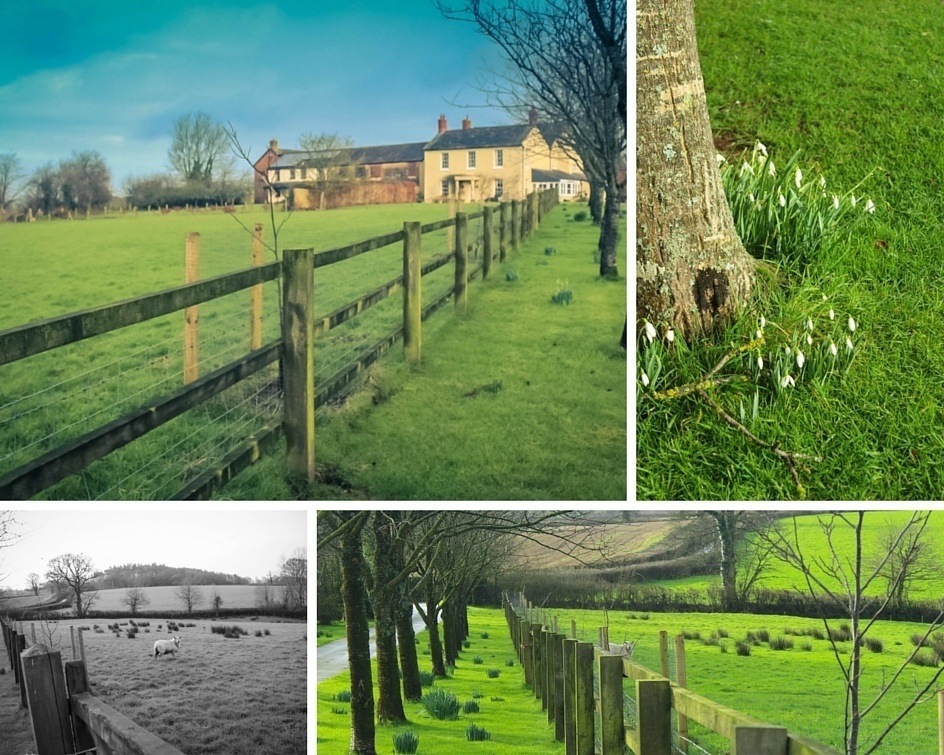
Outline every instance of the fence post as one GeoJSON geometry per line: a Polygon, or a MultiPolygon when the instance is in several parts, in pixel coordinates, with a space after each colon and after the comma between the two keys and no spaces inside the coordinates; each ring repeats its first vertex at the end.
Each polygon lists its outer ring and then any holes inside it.
{"type": "Polygon", "coordinates": [[[313,255],[311,250],[286,249],[283,258],[284,291],[283,296],[284,431],[286,441],[286,459],[289,473],[313,482],[315,474],[314,381],[314,347],[313,324],[314,294],[313,271],[313,255]]]}
{"type": "Polygon", "coordinates": [[[545,663],[543,637],[543,629],[542,625],[538,623],[531,624],[532,640],[532,647],[534,659],[534,685],[533,689],[536,698],[540,700],[544,700],[545,667],[545,663]]]}
{"type": "MultiPolygon", "coordinates": [[[[671,684],[668,679],[636,680],[638,733],[640,745],[639,755],[672,755],[671,708],[671,684]]],[[[785,741],[781,754],[787,750],[785,741]]],[[[759,752],[747,750],[755,755],[760,755],[759,752]]]]}
{"type": "MultiPolygon", "coordinates": [[[[187,384],[199,378],[199,304],[185,308],[184,351],[184,370],[183,383],[187,384]]],[[[199,280],[200,233],[191,233],[186,236],[185,251],[185,283],[192,283],[199,280]]]]}
{"type": "Polygon", "coordinates": [[[83,664],[86,662],[85,650],[84,645],[83,630],[81,625],[78,630],[78,637],[79,657],[83,664]]]}
{"type": "Polygon", "coordinates": [[[73,624],[70,628],[70,637],[72,654],[72,658],[74,661],[77,657],[77,651],[75,631],[75,627],[73,624]]]}
{"type": "Polygon", "coordinates": [[[511,217],[511,243],[512,249],[517,250],[519,245],[520,235],[520,204],[519,200],[512,200],[511,217]]]}
{"type": "Polygon", "coordinates": [[[733,755],[779,755],[787,751],[788,741],[788,733],[786,728],[762,725],[753,726],[749,725],[736,726],[732,751],[733,755]]]}
{"type": "Polygon", "coordinates": [[[422,346],[422,285],[421,226],[420,222],[404,222],[403,266],[404,292],[404,351],[407,362],[415,364],[421,360],[422,346]]]}
{"type": "MultiPolygon", "coordinates": [[[[262,334],[263,288],[262,283],[251,287],[250,294],[250,350],[261,349],[263,341],[262,334]]],[[[251,247],[251,267],[260,267],[264,263],[263,224],[255,224],[251,247]]]]}
{"type": "Polygon", "coordinates": [[[660,670],[662,676],[670,680],[670,669],[668,649],[668,640],[667,631],[660,629],[659,636],[660,670]]]}
{"type": "Polygon", "coordinates": [[[28,708],[28,701],[25,688],[23,673],[22,655],[26,649],[25,636],[17,631],[14,635],[15,679],[16,683],[20,686],[21,700],[21,707],[28,708]]]}
{"type": "Polygon", "coordinates": [[[493,231],[492,214],[492,208],[486,206],[483,210],[483,270],[482,275],[484,281],[488,279],[491,270],[492,258],[492,235],[493,231]]]}
{"type": "MultiPolygon", "coordinates": [[[[75,695],[90,692],[89,687],[86,666],[84,660],[66,662],[65,667],[66,688],[70,699],[75,695]]],[[[85,721],[72,712],[71,718],[75,739],[76,750],[81,752],[95,747],[96,743],[85,721]]]]}
{"type": "Polygon", "coordinates": [[[576,728],[577,724],[576,713],[576,648],[578,640],[570,638],[565,638],[562,647],[563,669],[563,707],[564,717],[563,721],[565,750],[566,755],[576,755],[576,728]]]}
{"type": "Polygon", "coordinates": [[[525,683],[528,687],[533,687],[533,664],[531,640],[530,623],[526,618],[520,618],[516,616],[519,628],[519,635],[521,644],[519,650],[520,661],[524,669],[525,683]]]}
{"type": "MultiPolygon", "coordinates": [[[[685,640],[684,635],[678,634],[675,639],[676,669],[676,684],[680,687],[687,688],[687,673],[685,653],[685,640]]],[[[679,738],[679,746],[683,753],[688,753],[688,718],[680,712],[678,714],[677,727],[679,738]]]]}
{"type": "Polygon", "coordinates": [[[61,654],[57,651],[51,651],[43,645],[35,645],[21,655],[23,669],[24,687],[29,704],[30,717],[37,753],[44,755],[66,755],[75,751],[62,671],[61,654]]]}
{"type": "Polygon", "coordinates": [[[576,755],[594,755],[594,712],[595,708],[593,686],[593,645],[589,642],[578,642],[576,648],[575,667],[576,671],[575,688],[576,748],[576,755]]]}
{"type": "Polygon", "coordinates": [[[622,658],[616,655],[600,654],[597,659],[600,694],[600,727],[601,755],[622,755],[625,744],[623,724],[622,658]]]}
{"type": "Polygon", "coordinates": [[[939,755],[944,755],[944,690],[938,690],[938,716],[939,746],[939,755]]]}
{"type": "Polygon", "coordinates": [[[507,202],[502,202],[499,206],[499,261],[504,262],[506,257],[508,238],[508,227],[509,223],[508,214],[508,210],[509,206],[507,202]]]}
{"type": "Polygon", "coordinates": [[[455,282],[454,299],[456,309],[465,311],[467,305],[467,268],[468,264],[467,235],[467,214],[461,212],[456,214],[455,239],[455,282]]]}
{"type": "Polygon", "coordinates": [[[554,657],[554,704],[553,719],[555,726],[555,738],[559,741],[565,741],[565,725],[564,720],[565,714],[564,691],[564,658],[563,651],[564,635],[555,632],[552,636],[552,645],[554,657]]]}

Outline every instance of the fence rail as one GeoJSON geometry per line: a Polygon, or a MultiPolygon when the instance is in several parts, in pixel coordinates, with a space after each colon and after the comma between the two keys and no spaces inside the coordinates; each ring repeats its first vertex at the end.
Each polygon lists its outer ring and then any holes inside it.
{"type": "Polygon", "coordinates": [[[73,631],[73,660],[63,663],[61,653],[36,642],[35,627],[31,628],[29,642],[23,623],[12,623],[0,617],[0,627],[10,667],[14,674],[14,683],[20,688],[21,706],[28,709],[37,755],[67,755],[93,752],[97,755],[184,755],[180,750],[136,724],[129,718],[90,693],[81,628],[77,633],[81,658],[77,658],[75,635],[73,631]]]}
{"type": "MultiPolygon", "coordinates": [[[[610,644],[605,630],[601,630],[601,647],[562,634],[539,618],[522,596],[513,604],[506,594],[504,601],[505,616],[525,678],[525,683],[541,701],[549,722],[555,724],[555,738],[565,742],[567,755],[623,755],[624,746],[637,755],[670,755],[675,752],[673,740],[673,708],[679,717],[678,730],[683,731],[689,721],[694,721],[728,739],[735,755],[839,755],[836,750],[788,731],[785,727],[771,725],[714,702],[670,681],[666,676],[646,668],[619,652],[620,646],[610,644]],[[624,721],[623,679],[634,681],[635,722],[624,721]],[[594,692],[594,679],[598,681],[598,692],[594,692]]],[[[662,666],[668,668],[667,648],[662,666]]]]}
{"type": "MultiPolygon", "coordinates": [[[[32,497],[278,361],[280,372],[275,392],[282,392],[282,422],[277,428],[269,423],[224,457],[220,465],[199,472],[172,498],[207,497],[285,437],[288,473],[314,480],[314,410],[343,394],[363,371],[402,339],[408,361],[421,360],[421,324],[451,298],[460,312],[467,304],[467,283],[480,275],[487,279],[494,260],[504,261],[508,248],[516,248],[522,239],[533,234],[542,216],[557,202],[555,192],[535,192],[524,201],[503,202],[496,213],[492,207],[428,224],[406,223],[402,230],[328,250],[286,249],[280,262],[261,264],[261,228],[257,225],[253,239],[253,267],[126,300],[0,331],[0,366],[165,315],[185,310],[184,386],[55,447],[0,476],[0,500],[32,497]],[[199,317],[196,306],[248,288],[252,290],[252,327],[248,353],[202,377],[198,377],[199,317]],[[404,273],[320,316],[315,311],[314,271],[402,242],[404,273]],[[402,291],[404,302],[403,320],[315,385],[314,362],[315,340],[402,291]],[[261,340],[261,284],[280,280],[282,293],[281,338],[263,346],[261,340]],[[454,283],[423,306],[422,280],[451,262],[455,267],[454,283]],[[423,263],[421,252],[421,236],[444,229],[451,231],[452,249],[423,263]],[[470,223],[476,221],[470,240],[470,223]]],[[[189,276],[195,275],[198,240],[193,233],[187,240],[189,276]]]]}

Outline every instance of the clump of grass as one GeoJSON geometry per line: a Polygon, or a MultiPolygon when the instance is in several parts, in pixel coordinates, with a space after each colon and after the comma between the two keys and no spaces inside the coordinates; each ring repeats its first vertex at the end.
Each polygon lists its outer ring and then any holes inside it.
{"type": "Polygon", "coordinates": [[[333,714],[340,715],[346,715],[350,712],[347,709],[336,706],[332,706],[331,711],[333,714]]]}
{"type": "Polygon", "coordinates": [[[433,672],[429,671],[420,671],[419,674],[421,685],[425,687],[432,686],[435,681],[435,676],[433,672]]]}
{"type": "Polygon", "coordinates": [[[474,656],[472,660],[473,664],[478,665],[483,664],[484,662],[481,656],[474,656]]]}
{"type": "Polygon", "coordinates": [[[343,690],[335,694],[335,700],[342,702],[350,702],[351,698],[351,690],[343,690]]]}
{"type": "Polygon", "coordinates": [[[801,630],[800,634],[803,636],[807,636],[817,640],[826,640],[826,634],[822,628],[818,627],[809,627],[801,630]]]}
{"type": "Polygon", "coordinates": [[[508,270],[505,274],[505,278],[506,282],[516,282],[519,278],[518,273],[514,270],[508,270]]]}
{"type": "Polygon", "coordinates": [[[473,691],[471,694],[471,698],[474,700],[480,699],[485,696],[481,693],[477,691],[473,691]]]}
{"type": "Polygon", "coordinates": [[[812,651],[813,647],[809,641],[805,641],[798,647],[803,651],[808,652],[812,651]]]}
{"type": "Polygon", "coordinates": [[[940,660],[936,653],[925,650],[919,650],[911,659],[911,663],[921,667],[935,668],[939,665],[940,660]]]}
{"type": "Polygon", "coordinates": [[[548,246],[549,247],[545,247],[544,252],[545,256],[551,256],[555,254],[556,254],[556,248],[548,246]]]}
{"type": "Polygon", "coordinates": [[[488,638],[489,640],[489,633],[487,632],[482,632],[480,635],[481,639],[487,640],[488,638]]]}
{"type": "Polygon", "coordinates": [[[471,643],[469,640],[465,640],[461,643],[464,649],[468,649],[471,647],[471,643]]]}
{"type": "Polygon", "coordinates": [[[704,646],[720,646],[720,641],[716,634],[713,634],[709,636],[704,638],[703,637],[701,641],[704,646]]]}
{"type": "Polygon", "coordinates": [[[794,640],[784,636],[780,636],[770,640],[769,646],[772,650],[779,651],[792,649],[794,646],[794,640]]]}
{"type": "Polygon", "coordinates": [[[558,281],[557,289],[551,297],[552,303],[560,305],[568,305],[574,300],[573,291],[568,286],[567,281],[558,281]]]}
{"type": "Polygon", "coordinates": [[[419,742],[419,738],[413,731],[405,731],[394,735],[393,738],[394,752],[398,754],[411,755],[417,752],[419,742]]]}
{"type": "Polygon", "coordinates": [[[873,653],[882,653],[884,649],[884,643],[880,638],[866,637],[865,642],[866,647],[873,653]]]}
{"type": "Polygon", "coordinates": [[[435,718],[439,720],[457,720],[460,708],[459,702],[454,694],[445,691],[441,689],[434,689],[421,698],[421,703],[428,713],[435,718]]]}
{"type": "Polygon", "coordinates": [[[719,649],[722,654],[726,654],[728,653],[728,649],[727,645],[723,643],[719,643],[719,649]]]}
{"type": "Polygon", "coordinates": [[[471,724],[466,731],[467,740],[472,741],[486,741],[492,739],[490,734],[485,728],[478,727],[474,724],[471,724]]]}
{"type": "Polygon", "coordinates": [[[644,613],[639,616],[640,620],[649,620],[650,616],[650,614],[648,613],[644,613]]]}
{"type": "Polygon", "coordinates": [[[685,631],[683,630],[682,634],[685,639],[689,641],[696,640],[700,640],[701,636],[700,632],[694,631],[695,632],[689,631],[685,631]]]}
{"type": "Polygon", "coordinates": [[[917,647],[931,647],[931,643],[927,637],[922,633],[912,633],[909,638],[911,644],[917,647]]]}
{"type": "Polygon", "coordinates": [[[492,702],[505,702],[504,698],[500,697],[491,697],[490,700],[492,702]]]}
{"type": "Polygon", "coordinates": [[[505,662],[505,666],[508,667],[514,667],[515,663],[516,662],[512,659],[507,659],[505,662]]]}
{"type": "Polygon", "coordinates": [[[756,633],[757,639],[762,643],[770,643],[770,635],[769,630],[765,629],[759,629],[756,633]]]}
{"type": "Polygon", "coordinates": [[[577,212],[573,214],[573,220],[576,222],[582,222],[587,220],[589,216],[587,211],[582,210],[577,212]]]}
{"type": "Polygon", "coordinates": [[[718,638],[729,638],[730,635],[728,630],[723,628],[718,628],[716,631],[718,638]]]}
{"type": "Polygon", "coordinates": [[[500,677],[500,669],[490,668],[486,670],[486,674],[488,678],[493,679],[500,677]]]}
{"type": "Polygon", "coordinates": [[[474,700],[468,700],[464,702],[462,708],[462,712],[465,714],[479,713],[480,709],[478,703],[474,700]]]}
{"type": "Polygon", "coordinates": [[[745,641],[738,641],[735,645],[735,651],[738,656],[750,656],[751,654],[752,645],[745,641]]]}

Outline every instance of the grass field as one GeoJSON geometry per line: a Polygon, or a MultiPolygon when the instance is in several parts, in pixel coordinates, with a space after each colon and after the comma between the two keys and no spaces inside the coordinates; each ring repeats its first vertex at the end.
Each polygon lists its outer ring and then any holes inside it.
{"type": "MultiPolygon", "coordinates": [[[[856,352],[848,373],[823,385],[803,382],[778,402],[764,392],[759,416],[750,426],[752,433],[787,450],[821,456],[801,477],[811,500],[934,500],[944,491],[944,434],[940,430],[944,386],[937,377],[944,367],[944,345],[937,336],[944,303],[940,250],[944,244],[944,228],[940,221],[940,180],[944,159],[936,138],[944,111],[941,84],[944,67],[944,20],[938,6],[914,0],[877,3],[754,0],[740,4],[706,0],[695,5],[698,40],[713,129],[720,147],[731,156],[761,140],[779,166],[798,150],[806,174],[826,177],[828,191],[873,198],[877,212],[830,242],[804,269],[782,272],[772,290],[714,344],[697,348],[698,359],[678,376],[680,383],[702,376],[732,345],[752,338],[760,315],[787,326],[801,321],[823,294],[835,310],[853,316],[858,325],[856,352]]],[[[783,463],[721,422],[707,405],[692,398],[643,409],[637,429],[638,497],[659,500],[777,500],[801,496],[783,463]]],[[[721,402],[737,417],[738,395],[721,393],[721,402]]]]}
{"type": "MultiPolygon", "coordinates": [[[[307,624],[222,620],[219,625],[239,625],[250,634],[232,640],[210,631],[217,622],[199,619],[175,633],[182,638],[177,656],[151,657],[154,640],[168,638],[166,623],[152,618],[134,639],[127,639],[124,629],[119,637],[105,628],[108,620],[95,620],[104,632],[83,631],[88,674],[92,693],[148,730],[190,755],[225,753],[229,755],[274,755],[306,753],[307,735],[306,677],[307,673],[307,624]]],[[[60,621],[54,630],[53,647],[62,651],[64,661],[72,658],[69,626],[92,626],[90,621],[60,621]]]]}
{"type": "MultiPolygon", "coordinates": [[[[439,314],[432,319],[433,337],[424,329],[423,364],[410,368],[395,349],[369,377],[368,389],[339,408],[327,407],[316,418],[316,461],[344,486],[314,487],[311,498],[357,496],[387,499],[465,500],[626,500],[626,362],[618,341],[626,314],[625,283],[600,280],[594,255],[599,230],[588,222],[568,222],[577,210],[559,205],[550,213],[534,237],[498,267],[489,281],[471,283],[468,315],[439,314]],[[573,291],[570,305],[552,304],[551,297],[562,287],[573,291]]],[[[265,497],[283,498],[291,492],[279,487],[278,459],[272,458],[246,472],[223,492],[224,497],[253,497],[260,489],[269,491],[265,497]]]]}
{"type": "MultiPolygon", "coordinates": [[[[433,718],[417,703],[404,703],[410,725],[402,727],[378,726],[376,739],[378,755],[393,754],[393,735],[409,728],[419,737],[418,755],[439,753],[505,755],[533,755],[538,752],[556,755],[564,752],[563,743],[555,742],[541,705],[523,685],[523,672],[517,663],[502,612],[488,609],[470,609],[470,648],[464,649],[452,678],[436,681],[434,686],[455,694],[461,704],[478,694],[479,713],[461,714],[456,721],[440,721],[433,718]],[[467,741],[465,733],[471,722],[492,734],[487,743],[467,741]],[[500,669],[500,675],[492,680],[485,673],[490,667],[500,669]],[[472,658],[481,656],[482,664],[474,664],[472,658]],[[516,661],[513,667],[505,666],[507,659],[516,661]]],[[[350,675],[346,672],[317,685],[317,750],[320,755],[345,755],[350,739],[350,704],[335,699],[338,693],[350,688],[350,675]]],[[[421,671],[424,661],[423,649],[427,647],[427,633],[418,633],[421,671]]]]}
{"type": "Polygon", "coordinates": [[[526,539],[520,539],[514,556],[518,565],[530,569],[565,567],[577,567],[583,564],[594,565],[621,561],[630,555],[638,555],[652,548],[654,552],[667,536],[680,526],[680,522],[667,519],[621,524],[603,525],[596,528],[585,538],[571,546],[562,544],[551,535],[538,533],[526,539]]]}
{"type": "MultiPolygon", "coordinates": [[[[5,294],[0,305],[0,329],[183,284],[183,251],[186,233],[201,233],[201,277],[208,277],[250,266],[250,237],[234,217],[247,227],[262,222],[269,245],[273,234],[262,209],[230,214],[209,212],[129,215],[82,221],[0,225],[0,247],[8,252],[1,280],[5,294]]],[[[182,386],[183,313],[176,313],[0,367],[0,475],[56,446],[182,386]]],[[[275,366],[267,370],[50,489],[46,498],[162,498],[173,494],[181,485],[280,413],[267,386],[274,376],[275,366]]],[[[323,213],[294,213],[288,218],[279,235],[279,248],[294,247],[324,249],[401,229],[405,220],[429,221],[446,217],[444,206],[412,204],[353,208],[323,213]]],[[[249,292],[239,292],[200,306],[200,375],[248,353],[249,292]]],[[[401,245],[393,245],[347,263],[320,270],[316,282],[316,306],[320,315],[400,274],[402,267],[401,245]]],[[[337,329],[319,342],[319,379],[329,375],[358,350],[388,328],[398,303],[393,298],[365,317],[337,329]]],[[[279,337],[278,290],[274,283],[264,286],[264,344],[279,337]]],[[[445,250],[446,231],[424,236],[424,248],[430,257],[445,250]]]]}

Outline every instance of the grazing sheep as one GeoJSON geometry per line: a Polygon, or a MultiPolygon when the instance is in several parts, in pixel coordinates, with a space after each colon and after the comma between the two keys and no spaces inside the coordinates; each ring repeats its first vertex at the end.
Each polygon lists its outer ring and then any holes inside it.
{"type": "Polygon", "coordinates": [[[174,655],[179,648],[180,644],[180,637],[175,637],[170,640],[159,640],[154,643],[153,650],[153,656],[156,657],[161,656],[168,653],[174,655]]]}

